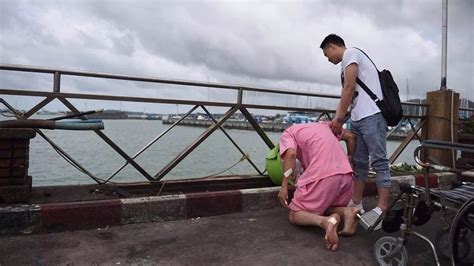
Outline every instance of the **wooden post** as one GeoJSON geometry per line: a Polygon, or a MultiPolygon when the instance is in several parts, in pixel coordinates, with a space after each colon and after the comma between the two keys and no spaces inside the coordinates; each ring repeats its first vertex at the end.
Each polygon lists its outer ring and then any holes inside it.
{"type": "MultiPolygon", "coordinates": [[[[459,93],[457,93],[452,90],[439,90],[435,91],[427,92],[427,104],[428,106],[426,115],[427,121],[422,133],[423,140],[437,140],[453,142],[457,142],[458,138],[459,114],[459,93]]],[[[453,160],[453,152],[451,151],[435,149],[425,149],[423,161],[432,161],[446,166],[455,167],[456,156],[453,160]]]]}

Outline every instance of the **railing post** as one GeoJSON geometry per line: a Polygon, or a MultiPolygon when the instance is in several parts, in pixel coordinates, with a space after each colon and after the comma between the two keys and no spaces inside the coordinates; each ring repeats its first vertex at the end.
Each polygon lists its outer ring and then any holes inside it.
{"type": "Polygon", "coordinates": [[[241,88],[238,89],[237,103],[240,105],[242,104],[243,96],[243,89],[241,88]]]}
{"type": "Polygon", "coordinates": [[[60,92],[60,86],[61,76],[60,72],[55,72],[54,75],[53,92],[60,92]]]}
{"type": "Polygon", "coordinates": [[[275,146],[271,140],[268,137],[263,130],[258,124],[252,116],[250,112],[244,107],[243,107],[239,109],[241,112],[254,129],[259,135],[269,148],[269,149],[273,149],[275,146]]]}

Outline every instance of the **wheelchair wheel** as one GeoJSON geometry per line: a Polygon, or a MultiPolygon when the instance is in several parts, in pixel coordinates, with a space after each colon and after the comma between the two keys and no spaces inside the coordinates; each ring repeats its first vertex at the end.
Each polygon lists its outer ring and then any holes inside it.
{"type": "Polygon", "coordinates": [[[454,265],[474,265],[474,256],[470,255],[470,251],[471,241],[473,241],[474,227],[474,199],[465,203],[460,209],[453,220],[452,226],[451,228],[449,237],[450,257],[454,265]]]}
{"type": "Polygon", "coordinates": [[[389,258],[386,256],[390,254],[389,253],[397,248],[399,244],[396,238],[389,236],[385,236],[377,240],[374,246],[374,254],[379,265],[388,265],[392,266],[401,265],[407,265],[408,257],[407,252],[404,246],[402,245],[396,254],[395,254],[389,258]]]}
{"type": "MultiPolygon", "coordinates": [[[[438,232],[435,238],[435,248],[438,256],[448,259],[450,258],[449,240],[450,228],[442,230],[438,232]]],[[[461,260],[465,258],[469,255],[470,249],[470,245],[466,230],[461,230],[458,238],[458,242],[457,246],[458,252],[458,256],[461,260]]]]}
{"type": "Polygon", "coordinates": [[[450,230],[448,227],[447,229],[443,229],[437,233],[436,237],[435,238],[435,248],[438,256],[440,257],[447,258],[449,259],[450,255],[449,250],[449,234],[450,230]]]}

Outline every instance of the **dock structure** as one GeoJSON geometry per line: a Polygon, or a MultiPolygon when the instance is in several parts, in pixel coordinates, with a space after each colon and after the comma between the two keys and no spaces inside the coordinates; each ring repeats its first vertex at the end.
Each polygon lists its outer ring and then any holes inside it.
{"type": "MultiPolygon", "coordinates": [[[[250,130],[254,130],[253,125],[246,121],[242,121],[228,120],[223,124],[223,127],[229,129],[250,130]]],[[[282,132],[292,124],[284,123],[258,123],[261,129],[266,132],[282,132]]],[[[211,120],[186,119],[185,119],[180,122],[180,125],[186,126],[205,127],[210,127],[215,123],[211,120]]],[[[175,118],[169,118],[163,120],[163,124],[167,124],[170,125],[175,123],[179,119],[175,118]]]]}
{"type": "MultiPolygon", "coordinates": [[[[285,123],[273,123],[258,123],[264,132],[282,132],[293,124],[285,123]]],[[[222,126],[227,129],[248,130],[254,131],[253,125],[246,121],[226,121],[222,126]]],[[[207,128],[211,126],[215,123],[211,120],[185,119],[178,124],[182,126],[203,127],[207,128]]],[[[392,131],[387,137],[388,140],[403,140],[407,137],[408,133],[400,131],[392,131]]],[[[170,118],[162,120],[162,124],[171,125],[177,122],[179,120],[176,118],[170,118]]]]}

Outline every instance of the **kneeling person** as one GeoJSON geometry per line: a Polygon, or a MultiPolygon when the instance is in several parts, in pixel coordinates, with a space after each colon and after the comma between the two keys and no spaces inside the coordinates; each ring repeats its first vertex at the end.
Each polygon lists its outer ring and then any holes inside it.
{"type": "Polygon", "coordinates": [[[292,224],[301,225],[316,225],[322,227],[325,231],[325,244],[327,249],[336,250],[339,242],[337,228],[342,218],[345,225],[340,235],[353,235],[358,227],[356,218],[357,208],[346,207],[351,199],[353,191],[352,168],[349,160],[353,155],[355,147],[355,136],[347,131],[343,131],[337,136],[330,130],[329,123],[321,122],[320,123],[300,124],[294,125],[286,129],[281,136],[279,144],[281,157],[283,161],[284,176],[278,197],[282,205],[290,208],[289,219],[292,224]],[[300,161],[304,171],[298,178],[293,199],[288,206],[288,181],[294,177],[296,158],[300,161]],[[346,140],[348,156],[340,145],[338,140],[346,140]]]}

